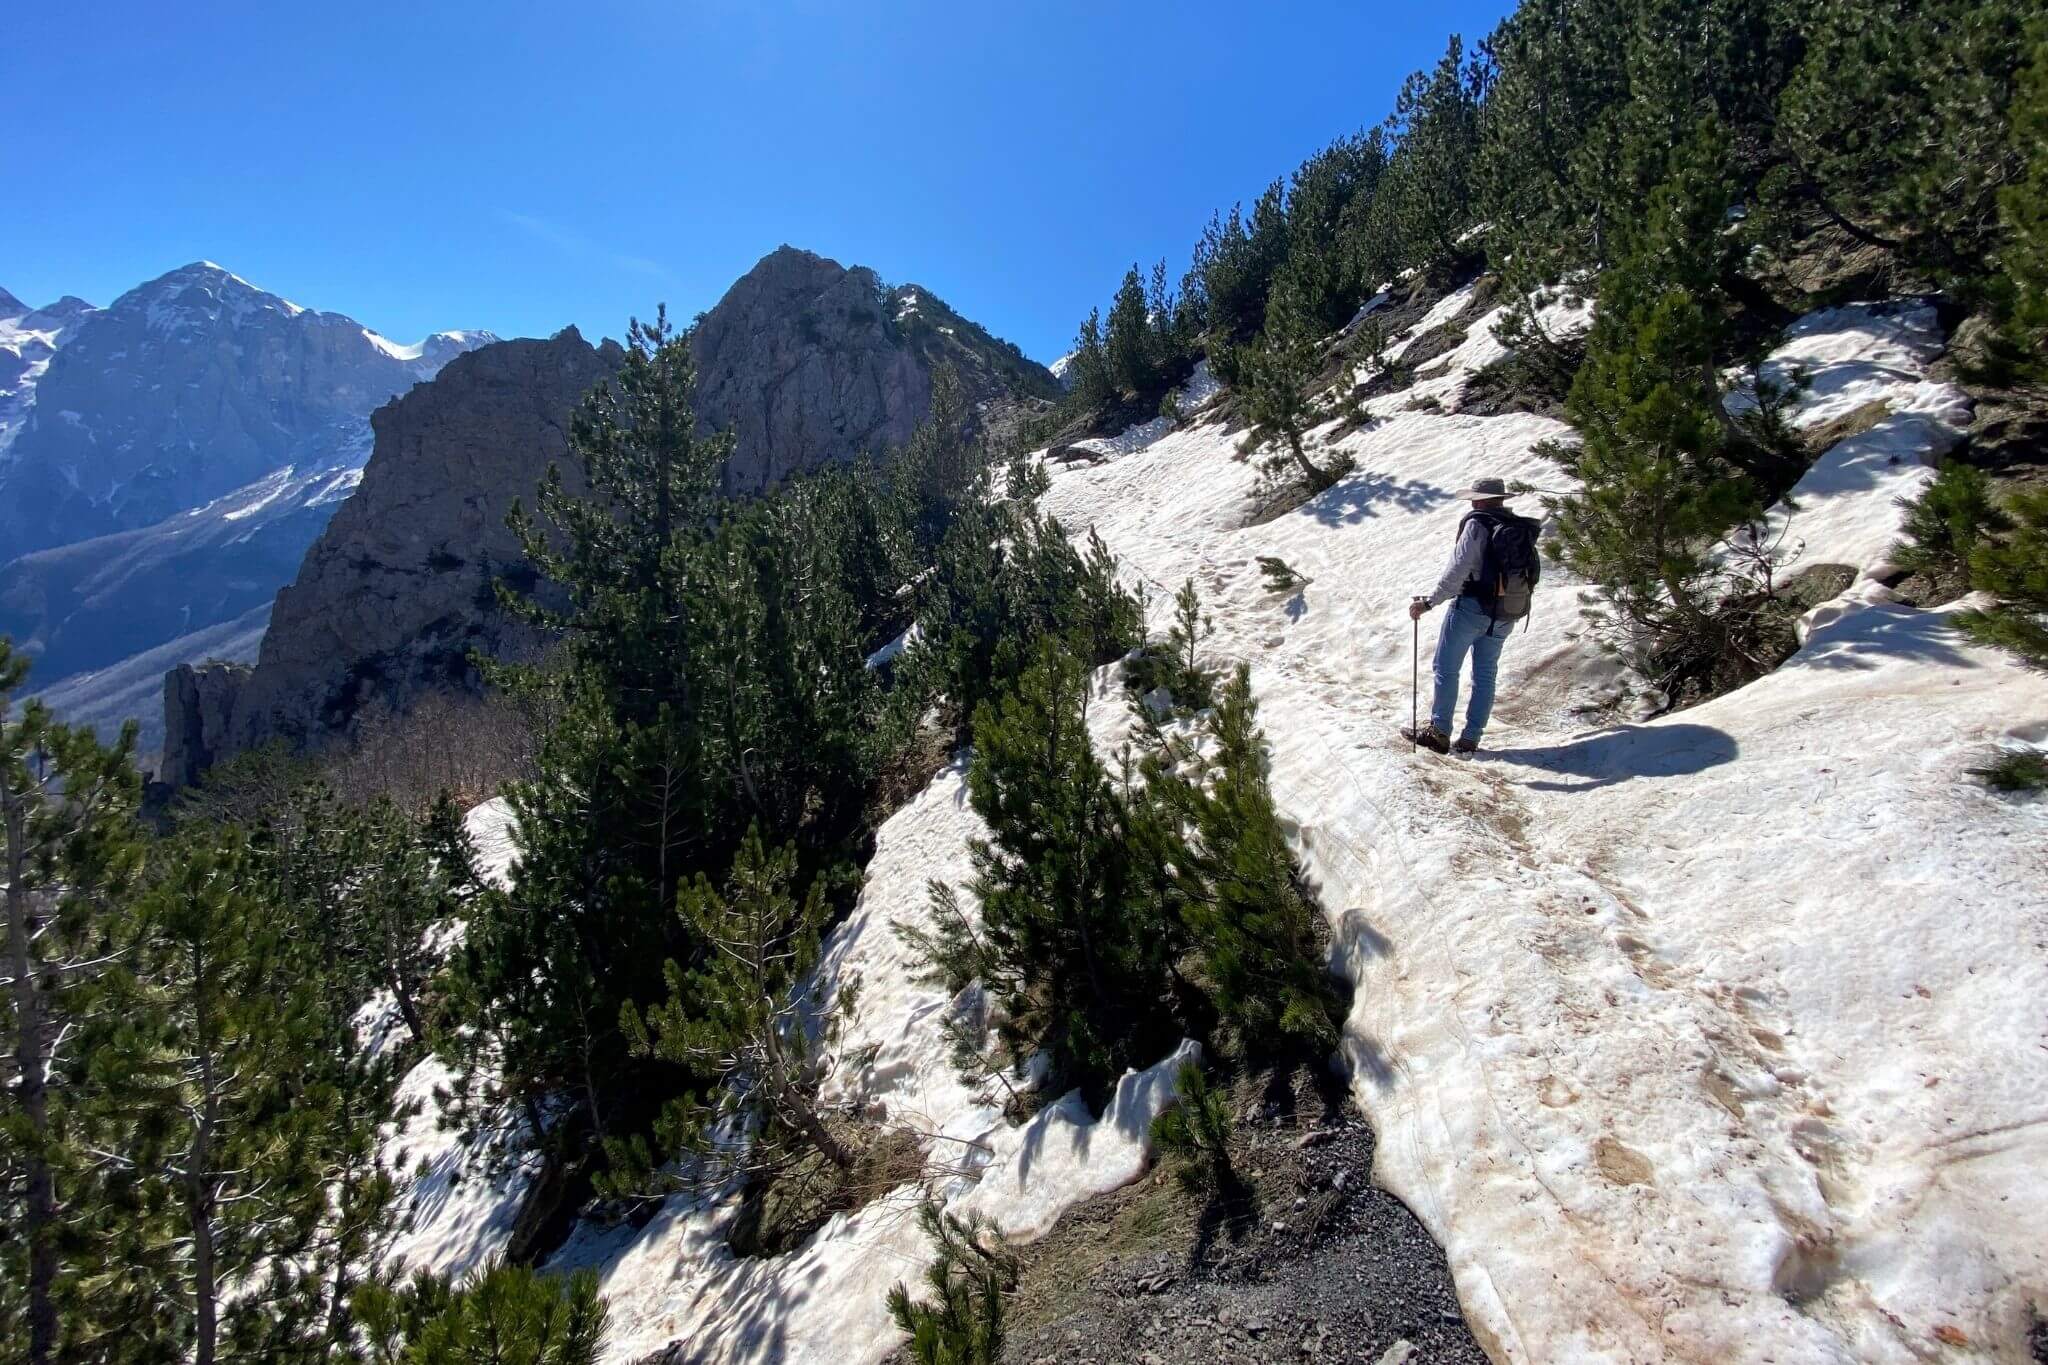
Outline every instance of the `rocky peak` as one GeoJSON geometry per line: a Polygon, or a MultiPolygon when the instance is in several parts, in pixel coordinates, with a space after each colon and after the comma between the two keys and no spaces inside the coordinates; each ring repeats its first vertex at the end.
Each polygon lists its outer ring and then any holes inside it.
{"type": "Polygon", "coordinates": [[[477,685],[469,660],[472,649],[503,657],[531,648],[531,634],[495,609],[491,583],[523,559],[505,519],[514,498],[528,499],[550,464],[565,460],[570,413],[589,389],[616,371],[624,353],[613,341],[593,347],[571,326],[548,339],[499,342],[458,355],[431,382],[416,387],[372,415],[376,443],[359,485],[306,553],[295,580],[278,593],[254,671],[208,674],[203,683],[173,678],[166,691],[166,767],[172,781],[189,781],[178,764],[222,756],[278,737],[310,747],[344,730],[367,704],[405,708],[426,691],[477,685]]]}
{"type": "Polygon", "coordinates": [[[21,325],[41,329],[61,329],[71,325],[87,314],[98,311],[95,305],[73,295],[65,295],[54,303],[30,312],[20,319],[21,325]]]}
{"type": "Polygon", "coordinates": [[[30,311],[29,307],[3,287],[0,287],[0,320],[12,319],[24,315],[30,311]]]}
{"type": "Polygon", "coordinates": [[[1025,395],[1047,397],[1057,391],[1050,375],[916,285],[891,291],[868,267],[847,267],[814,253],[783,245],[741,277],[696,327],[692,342],[699,369],[698,410],[707,427],[734,431],[737,444],[725,480],[731,492],[754,492],[796,472],[903,444],[929,409],[931,373],[942,362],[956,366],[974,404],[1025,395]]]}

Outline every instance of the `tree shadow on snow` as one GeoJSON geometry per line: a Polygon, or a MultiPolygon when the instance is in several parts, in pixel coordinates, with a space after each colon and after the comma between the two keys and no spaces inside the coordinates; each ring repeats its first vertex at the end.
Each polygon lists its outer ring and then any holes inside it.
{"type": "Polygon", "coordinates": [[[1356,473],[1347,477],[1318,497],[1310,506],[1313,515],[1324,524],[1335,526],[1351,524],[1379,515],[1379,505],[1389,504],[1402,511],[1413,513],[1425,511],[1451,500],[1451,491],[1419,479],[1399,482],[1386,475],[1371,473],[1356,473]]]}
{"type": "Polygon", "coordinates": [[[1522,784],[1532,791],[1583,792],[1639,778],[1692,775],[1731,761],[1739,754],[1735,738],[1713,727],[1689,722],[1648,726],[1617,726],[1583,735],[1559,745],[1490,751],[1482,754],[1484,758],[1524,765],[1576,780],[1534,780],[1522,784]]]}
{"type": "Polygon", "coordinates": [[[1890,659],[1959,668],[1975,666],[1975,662],[1958,648],[1959,633],[1947,614],[1885,604],[1877,604],[1855,610],[1815,628],[1807,644],[1790,662],[1794,666],[1836,670],[1872,670],[1890,659]]]}

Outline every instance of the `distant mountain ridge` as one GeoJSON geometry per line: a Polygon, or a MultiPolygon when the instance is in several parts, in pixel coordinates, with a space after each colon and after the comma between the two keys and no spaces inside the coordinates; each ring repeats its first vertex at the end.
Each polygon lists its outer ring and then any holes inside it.
{"type": "Polygon", "coordinates": [[[0,475],[0,562],[34,551],[147,526],[212,501],[288,466],[305,471],[361,464],[368,452],[368,413],[434,372],[456,354],[494,339],[486,333],[441,333],[409,348],[387,341],[345,315],[307,309],[255,286],[214,263],[201,261],[169,272],[71,320],[35,382],[33,401],[14,433],[0,475]]]}
{"type": "MultiPolygon", "coordinates": [[[[270,603],[340,502],[352,492],[371,447],[370,411],[439,371],[450,358],[496,339],[483,332],[441,332],[409,346],[391,342],[342,314],[305,309],[210,262],[195,262],[130,290],[103,310],[71,297],[32,311],[9,292],[0,297],[0,630],[36,658],[31,683],[62,703],[64,713],[113,729],[119,718],[114,697],[134,697],[133,675],[227,652],[250,658],[270,603]]],[[[145,750],[154,746],[158,710],[144,707],[145,750]]]]}
{"type": "Polygon", "coordinates": [[[34,310],[7,291],[0,288],[0,468],[6,464],[15,439],[27,421],[38,383],[58,349],[75,333],[77,322],[97,309],[81,299],[68,295],[45,307],[34,310]]]}

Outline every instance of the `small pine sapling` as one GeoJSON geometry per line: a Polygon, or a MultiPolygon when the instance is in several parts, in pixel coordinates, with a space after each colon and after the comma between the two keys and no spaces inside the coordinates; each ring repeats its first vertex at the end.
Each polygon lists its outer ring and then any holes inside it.
{"type": "Polygon", "coordinates": [[[1978,779],[1991,789],[2006,792],[2036,792],[2048,790],[2048,755],[2037,749],[2003,751],[1982,765],[1968,770],[1969,775],[1978,779]]]}
{"type": "Polygon", "coordinates": [[[2048,492],[2032,490],[2012,494],[2003,506],[2012,528],[2002,536],[1982,540],[1971,549],[1969,560],[1972,586],[1997,598],[1992,608],[1960,613],[1956,621],[1978,641],[2009,650],[2033,667],[2048,668],[2048,626],[2043,626],[2043,613],[2048,613],[2048,492]]]}
{"type": "Polygon", "coordinates": [[[916,1365],[996,1365],[1004,1343],[1005,1296],[1018,1284],[1019,1264],[986,1218],[978,1214],[966,1221],[945,1212],[935,1199],[927,1198],[918,1211],[920,1224],[938,1250],[924,1277],[930,1299],[915,1300],[901,1282],[891,1288],[886,1301],[893,1321],[910,1338],[905,1348],[916,1365]]]}
{"type": "Polygon", "coordinates": [[[1927,576],[1944,585],[1967,588],[1971,556],[1987,538],[2011,529],[2011,521],[1992,499],[1990,481],[1982,470],[1957,462],[1948,462],[1918,498],[1902,501],[1904,538],[1891,555],[1897,567],[1927,576]]]}
{"type": "Polygon", "coordinates": [[[1271,556],[1258,556],[1256,562],[1265,580],[1268,592],[1283,594],[1295,592],[1311,584],[1314,580],[1300,573],[1280,558],[1271,556]]]}
{"type": "Polygon", "coordinates": [[[1166,644],[1173,668],[1168,682],[1177,703],[1191,710],[1205,710],[1213,701],[1213,675],[1200,664],[1199,645],[1214,633],[1213,619],[1203,612],[1194,581],[1190,577],[1176,593],[1174,625],[1170,629],[1166,644]]]}
{"type": "Polygon", "coordinates": [[[1180,1101],[1154,1118],[1149,1129],[1152,1141],[1163,1159],[1172,1164],[1176,1180],[1190,1193],[1216,1193],[1237,1183],[1228,1148],[1233,1128],[1225,1092],[1211,1087],[1203,1070],[1194,1062],[1184,1064],[1175,1076],[1180,1101]]]}

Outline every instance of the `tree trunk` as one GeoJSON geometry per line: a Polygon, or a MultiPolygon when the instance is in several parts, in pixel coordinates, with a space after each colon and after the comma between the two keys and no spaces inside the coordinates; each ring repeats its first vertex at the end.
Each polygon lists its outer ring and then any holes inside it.
{"type": "MultiPolygon", "coordinates": [[[[208,1194],[211,1120],[203,1114],[195,1131],[188,1157],[187,1184],[187,1216],[192,1239],[192,1264],[195,1324],[194,1365],[215,1365],[217,1331],[217,1272],[213,1239],[211,1198],[208,1194]]],[[[214,1102],[209,1094],[203,1106],[210,1111],[214,1102]]]]}
{"type": "Polygon", "coordinates": [[[795,1095],[790,1097],[792,1109],[807,1141],[822,1155],[843,1172],[849,1170],[853,1163],[852,1155],[831,1135],[806,1095],[795,1095]]]}
{"type": "Polygon", "coordinates": [[[1291,429],[1287,434],[1292,457],[1313,490],[1319,492],[1331,486],[1335,480],[1327,472],[1309,459],[1299,435],[1291,429]]]}
{"type": "MultiPolygon", "coordinates": [[[[43,993],[36,978],[33,942],[35,930],[33,896],[27,884],[27,815],[21,796],[0,779],[0,815],[4,815],[8,879],[6,891],[9,963],[14,985],[16,1016],[15,1056],[20,1100],[29,1129],[39,1143],[48,1137],[48,1084],[43,993]]],[[[32,1365],[48,1365],[55,1357],[59,1329],[53,1292],[59,1264],[55,1238],[57,1206],[54,1177],[48,1160],[35,1149],[25,1158],[24,1233],[28,1246],[28,1296],[29,1360],[32,1365]]]]}
{"type": "Polygon", "coordinates": [[[426,1040],[426,1031],[415,1000],[402,972],[395,963],[387,967],[387,980],[402,1018],[416,1043],[424,1044],[426,1040]]]}

